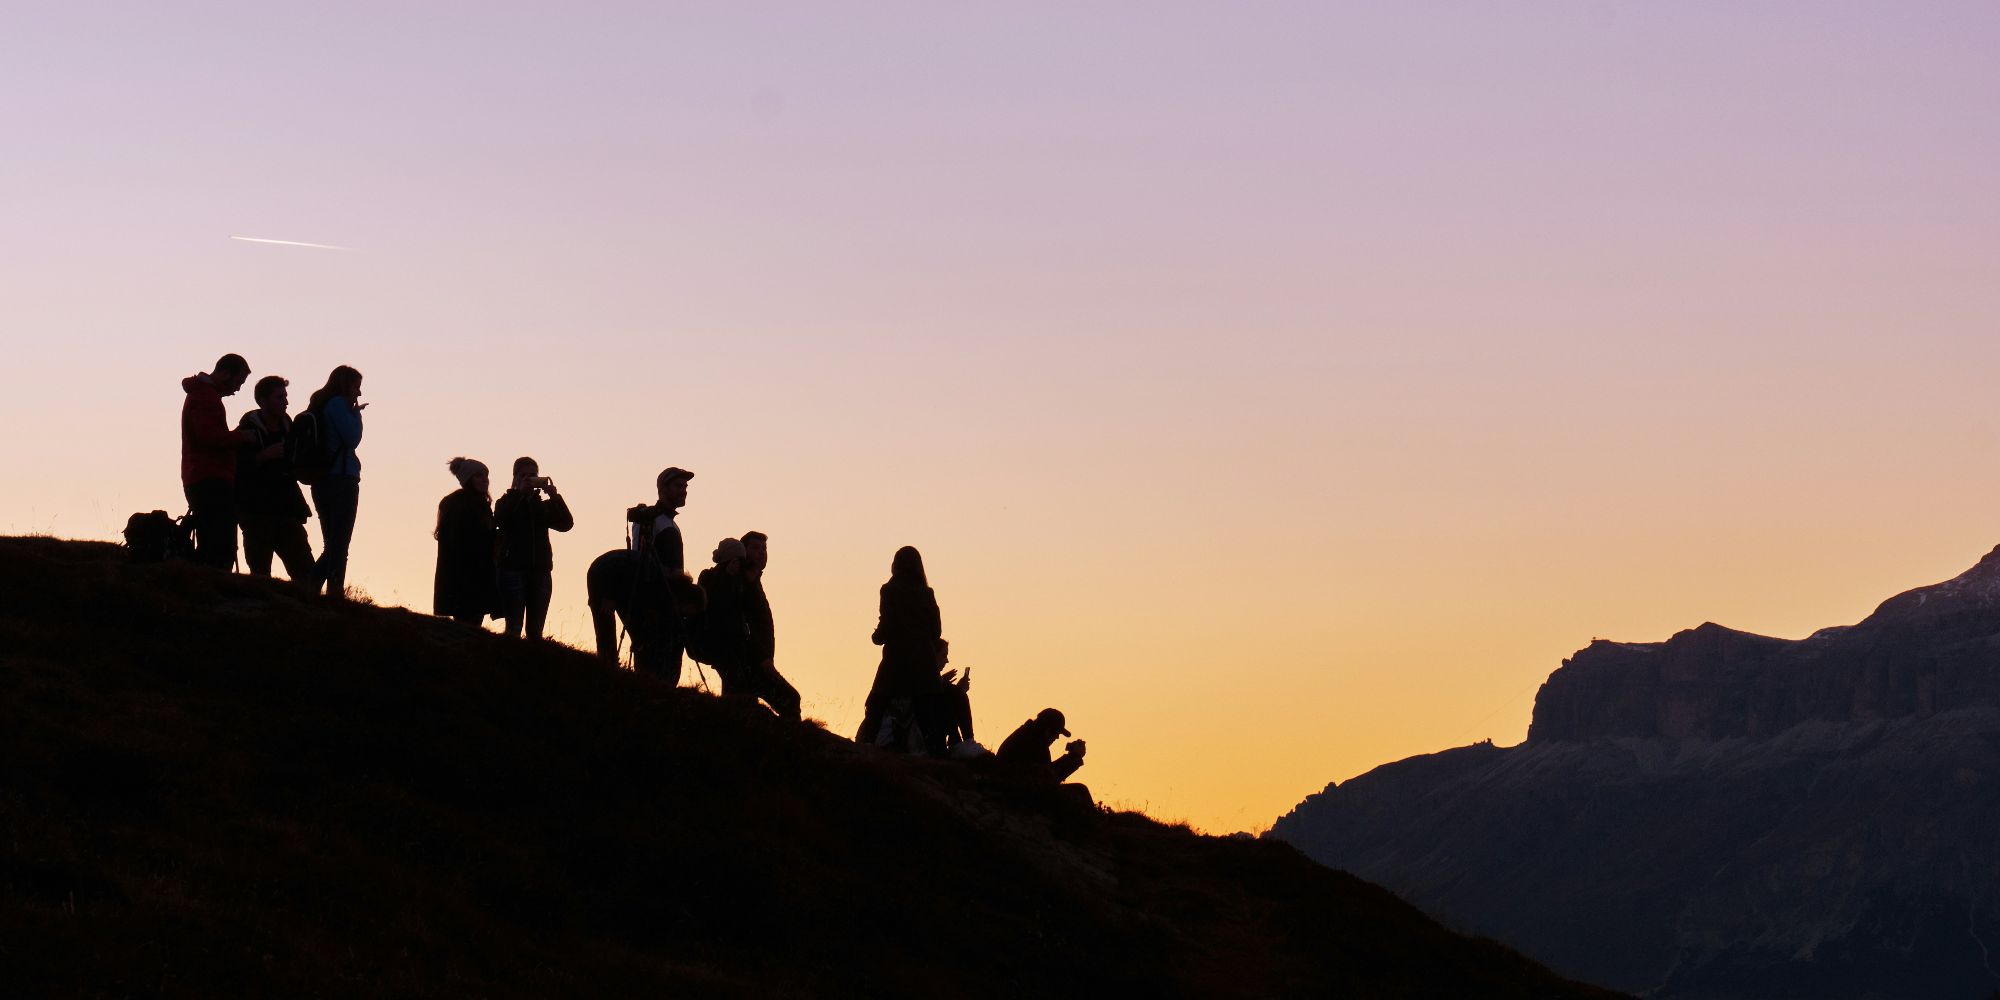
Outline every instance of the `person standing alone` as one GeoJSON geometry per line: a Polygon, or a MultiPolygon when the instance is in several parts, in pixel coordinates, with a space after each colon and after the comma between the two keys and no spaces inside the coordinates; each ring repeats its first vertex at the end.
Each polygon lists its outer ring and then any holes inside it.
{"type": "Polygon", "coordinates": [[[287,456],[285,444],[292,422],[288,414],[288,381],[274,374],[258,380],[252,394],[259,408],[243,414],[237,429],[250,439],[241,447],[236,480],[246,566],[253,576],[270,577],[273,553],[282,561],[290,580],[317,590],[316,570],[304,523],[312,516],[287,456]]]}
{"type": "Polygon", "coordinates": [[[500,533],[499,583],[505,609],[506,633],[516,637],[542,639],[552,592],[552,550],[549,531],[567,532],[575,525],[573,516],[552,480],[541,477],[537,461],[530,457],[519,458],[513,465],[513,486],[495,503],[494,514],[500,533]]]}
{"type": "Polygon", "coordinates": [[[242,356],[230,352],[217,360],[212,371],[183,379],[184,400],[181,418],[181,476],[196,536],[195,562],[228,571],[236,562],[238,520],[235,489],[236,449],[251,437],[249,433],[230,430],[222,399],[239,391],[251,370],[242,356]]]}

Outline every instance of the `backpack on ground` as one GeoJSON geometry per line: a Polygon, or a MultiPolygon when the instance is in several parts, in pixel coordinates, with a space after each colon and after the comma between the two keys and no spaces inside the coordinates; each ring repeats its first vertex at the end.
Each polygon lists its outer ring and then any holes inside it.
{"type": "Polygon", "coordinates": [[[194,553],[193,523],[191,515],[176,519],[160,509],[149,512],[135,513],[129,517],[123,533],[129,559],[136,563],[156,563],[171,559],[189,559],[194,553]]]}
{"type": "Polygon", "coordinates": [[[328,441],[320,412],[308,409],[294,419],[284,442],[284,453],[296,480],[301,484],[312,485],[320,483],[331,471],[334,460],[333,449],[328,441]]]}

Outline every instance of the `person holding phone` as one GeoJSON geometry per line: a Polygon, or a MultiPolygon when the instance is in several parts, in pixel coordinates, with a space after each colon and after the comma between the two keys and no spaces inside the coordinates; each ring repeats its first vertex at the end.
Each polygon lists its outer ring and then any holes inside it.
{"type": "Polygon", "coordinates": [[[348,365],[333,368],[324,386],[312,393],[307,408],[319,426],[331,463],[324,476],[311,487],[313,506],[320,518],[323,548],[316,567],[328,597],[345,598],[348,551],[356,525],[361,464],[356,453],[363,431],[362,413],[369,404],[359,402],[362,392],[362,374],[348,365]]]}
{"type": "Polygon", "coordinates": [[[497,502],[493,511],[500,532],[499,584],[505,612],[505,631],[510,636],[542,639],[552,592],[552,548],[549,531],[568,532],[574,525],[573,515],[551,479],[541,476],[537,461],[531,457],[521,457],[514,462],[512,484],[497,502]]]}

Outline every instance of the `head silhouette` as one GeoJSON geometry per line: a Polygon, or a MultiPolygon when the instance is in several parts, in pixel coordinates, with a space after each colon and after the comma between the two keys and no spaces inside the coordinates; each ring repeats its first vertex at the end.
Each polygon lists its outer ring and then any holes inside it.
{"type": "Polygon", "coordinates": [[[743,534],[742,543],[745,549],[745,565],[747,569],[760,572],[768,566],[768,536],[760,531],[751,531],[743,534]]]}
{"type": "Polygon", "coordinates": [[[448,469],[462,487],[476,494],[486,495],[490,494],[490,476],[488,468],[485,464],[476,460],[462,457],[455,457],[448,462],[448,469]]]}
{"type": "Polygon", "coordinates": [[[896,586],[917,587],[928,587],[927,579],[920,551],[912,546],[905,546],[897,550],[892,560],[891,575],[889,583],[896,586]]]}
{"type": "Polygon", "coordinates": [[[689,482],[694,474],[678,467],[669,467],[661,472],[656,478],[656,486],[658,505],[668,510],[677,510],[686,503],[689,482]]]}
{"type": "Polygon", "coordinates": [[[1045,708],[1034,718],[1033,722],[1038,733],[1052,744],[1057,738],[1071,736],[1070,732],[1066,727],[1066,719],[1059,710],[1052,708],[1045,708]]]}
{"type": "Polygon", "coordinates": [[[513,489],[525,489],[531,481],[539,477],[539,466],[534,458],[525,456],[516,459],[512,467],[513,489]]]}
{"type": "Polygon", "coordinates": [[[220,357],[216,362],[210,374],[210,382],[225,396],[232,395],[241,388],[251,371],[250,367],[245,359],[237,354],[229,353],[220,357]]]}
{"type": "Polygon", "coordinates": [[[351,405],[361,396],[362,374],[352,367],[341,365],[332,370],[325,384],[311,395],[308,409],[317,411],[328,401],[336,396],[345,397],[351,405]]]}
{"type": "Polygon", "coordinates": [[[715,565],[727,568],[740,566],[746,555],[744,545],[739,540],[732,538],[726,538],[721,540],[712,554],[712,559],[715,565]]]}
{"type": "Polygon", "coordinates": [[[260,407],[282,413],[288,405],[288,380],[275,375],[270,375],[259,380],[254,387],[252,396],[260,407]]]}

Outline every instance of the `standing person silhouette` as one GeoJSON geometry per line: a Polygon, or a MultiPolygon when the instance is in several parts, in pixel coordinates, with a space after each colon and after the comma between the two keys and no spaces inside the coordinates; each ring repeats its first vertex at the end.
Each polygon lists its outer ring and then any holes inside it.
{"type": "Polygon", "coordinates": [[[890,579],[881,587],[878,624],[870,640],[884,649],[866,704],[863,723],[856,737],[858,742],[906,748],[916,701],[938,683],[937,644],[942,635],[941,617],[933,589],[928,585],[922,557],[916,548],[905,545],[893,555],[890,579]]]}
{"type": "Polygon", "coordinates": [[[692,472],[678,467],[668,467],[656,476],[656,504],[629,510],[638,558],[639,575],[633,586],[638,596],[636,612],[647,617],[649,626],[631,631],[635,669],[675,684],[680,683],[687,635],[685,616],[700,613],[705,598],[685,570],[683,538],[676,517],[687,499],[692,472]]]}
{"type": "Polygon", "coordinates": [[[434,592],[434,613],[466,625],[480,626],[488,615],[500,607],[497,572],[498,533],[491,506],[489,469],[480,461],[459,457],[448,462],[448,468],[461,486],[440,501],[434,537],[438,544],[434,592]]]}
{"type": "Polygon", "coordinates": [[[749,666],[750,684],[754,694],[762,699],[781,717],[794,721],[802,719],[801,698],[796,688],[777,672],[774,665],[775,635],[773,613],[763,585],[763,577],[769,561],[768,536],[760,531],[750,531],[741,536],[746,554],[743,567],[750,646],[749,666]]]}
{"type": "Polygon", "coordinates": [[[552,480],[541,477],[538,463],[532,457],[521,457],[513,464],[513,485],[495,503],[494,516],[499,528],[501,549],[499,579],[505,611],[505,629],[508,636],[542,639],[552,592],[552,550],[549,531],[567,532],[575,525],[573,516],[552,480]]]}
{"type": "Polygon", "coordinates": [[[287,456],[285,444],[292,422],[288,412],[288,380],[272,374],[257,381],[252,394],[259,407],[244,414],[237,428],[250,439],[240,450],[237,483],[245,561],[251,575],[269,578],[274,552],[281,560],[290,579],[312,591],[317,589],[317,575],[305,525],[311,514],[287,456]]]}
{"type": "Polygon", "coordinates": [[[239,391],[251,371],[243,357],[230,352],[217,360],[211,372],[198,373],[181,381],[185,395],[181,417],[181,476],[195,531],[195,562],[229,571],[236,561],[238,518],[235,484],[238,447],[250,439],[249,433],[230,429],[222,399],[239,391]]]}
{"type": "Polygon", "coordinates": [[[356,369],[343,365],[333,369],[324,385],[311,395],[307,410],[314,415],[332,462],[324,475],[311,487],[312,501],[321,521],[322,550],[317,571],[330,597],[345,598],[349,548],[357,520],[360,465],[356,451],[363,434],[362,412],[369,405],[358,401],[362,393],[362,375],[356,369]]]}
{"type": "Polygon", "coordinates": [[[703,641],[706,651],[705,661],[716,667],[722,697],[754,697],[749,667],[750,649],[750,625],[748,619],[747,583],[744,576],[745,547],[738,539],[726,538],[719,543],[712,556],[713,565],[700,573],[698,581],[705,598],[703,641]]]}

